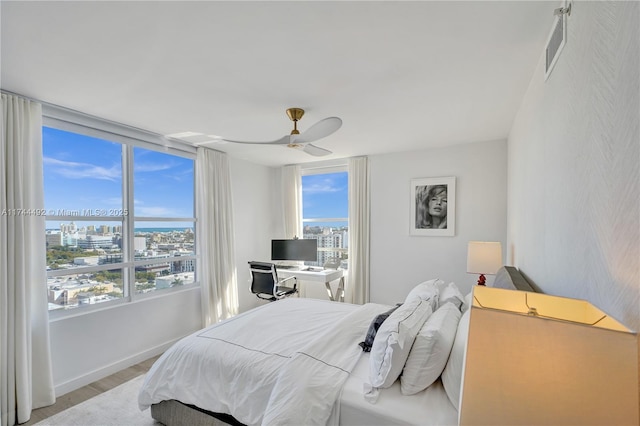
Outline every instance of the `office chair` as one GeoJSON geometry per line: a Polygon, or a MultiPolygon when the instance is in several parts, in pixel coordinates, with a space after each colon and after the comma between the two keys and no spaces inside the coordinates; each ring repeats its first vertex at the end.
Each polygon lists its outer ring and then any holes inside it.
{"type": "Polygon", "coordinates": [[[331,269],[336,270],[340,267],[341,263],[341,259],[336,257],[328,257],[326,261],[323,266],[324,269],[331,269]]]}
{"type": "Polygon", "coordinates": [[[251,276],[251,292],[255,294],[259,298],[272,301],[278,300],[298,292],[297,287],[297,278],[294,276],[279,280],[277,273],[276,265],[272,263],[252,261],[249,261],[251,276]],[[283,284],[293,279],[293,287],[284,286],[283,284]]]}

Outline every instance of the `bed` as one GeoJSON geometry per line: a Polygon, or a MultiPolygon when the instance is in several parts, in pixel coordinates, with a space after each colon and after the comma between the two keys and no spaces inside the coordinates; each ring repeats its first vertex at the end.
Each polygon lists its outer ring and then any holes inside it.
{"type": "MultiPolygon", "coordinates": [[[[290,298],[264,305],[199,331],[181,340],[163,354],[150,369],[140,390],[138,402],[142,410],[150,408],[152,417],[165,425],[286,425],[310,424],[327,425],[383,425],[396,424],[455,425],[458,421],[458,406],[468,325],[470,294],[464,297],[454,284],[435,279],[417,285],[399,307],[372,303],[357,305],[303,298],[290,298]]],[[[503,267],[496,276],[495,287],[534,291],[526,280],[514,267],[503,267]]]]}

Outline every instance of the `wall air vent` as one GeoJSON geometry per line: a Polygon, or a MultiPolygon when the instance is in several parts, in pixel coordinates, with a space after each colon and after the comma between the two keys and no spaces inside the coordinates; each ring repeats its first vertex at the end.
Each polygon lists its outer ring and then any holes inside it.
{"type": "Polygon", "coordinates": [[[547,80],[552,70],[558,59],[566,41],[567,29],[566,31],[567,18],[571,12],[571,3],[565,3],[565,7],[556,9],[554,11],[554,23],[545,48],[545,80],[547,80]]]}

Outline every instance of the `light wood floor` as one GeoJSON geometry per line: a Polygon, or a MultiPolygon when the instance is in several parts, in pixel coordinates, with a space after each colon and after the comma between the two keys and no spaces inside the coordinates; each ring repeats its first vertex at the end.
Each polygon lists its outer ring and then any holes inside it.
{"type": "Polygon", "coordinates": [[[33,411],[29,422],[22,425],[29,426],[54,415],[68,408],[78,404],[113,388],[147,372],[159,356],[154,357],[109,376],[85,386],[81,388],[63,395],[57,398],[56,403],[50,406],[37,409],[33,411]]]}

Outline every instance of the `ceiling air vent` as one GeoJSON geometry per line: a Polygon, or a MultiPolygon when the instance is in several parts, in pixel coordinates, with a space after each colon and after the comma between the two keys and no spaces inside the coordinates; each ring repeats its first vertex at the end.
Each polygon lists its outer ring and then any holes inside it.
{"type": "Polygon", "coordinates": [[[565,7],[556,9],[554,11],[554,18],[555,16],[553,27],[546,44],[545,53],[545,80],[548,78],[565,44],[567,31],[566,32],[567,17],[571,12],[571,3],[565,3],[565,7]]]}

